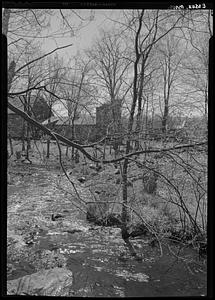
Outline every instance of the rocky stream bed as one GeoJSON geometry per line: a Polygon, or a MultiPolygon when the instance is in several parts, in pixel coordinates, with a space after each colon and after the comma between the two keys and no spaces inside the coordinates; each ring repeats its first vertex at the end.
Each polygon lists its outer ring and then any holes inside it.
{"type": "MultiPolygon", "coordinates": [[[[141,260],[137,260],[131,256],[122,239],[120,228],[96,226],[86,220],[86,215],[71,204],[71,195],[67,195],[57,187],[60,170],[48,170],[44,168],[29,165],[22,169],[14,169],[12,175],[12,182],[8,186],[7,260],[7,293],[11,295],[35,295],[89,297],[136,297],[189,296],[202,296],[207,294],[207,284],[206,263],[199,260],[196,252],[189,247],[181,249],[175,244],[163,246],[163,254],[161,257],[159,247],[150,245],[148,239],[143,237],[133,238],[132,242],[141,260]],[[174,250],[177,255],[171,253],[170,249],[174,250]],[[53,218],[53,214],[60,217],[53,218]]],[[[82,198],[89,200],[90,194],[85,186],[74,177],[73,179],[82,198]]],[[[69,187],[66,177],[60,182],[69,187]]]]}

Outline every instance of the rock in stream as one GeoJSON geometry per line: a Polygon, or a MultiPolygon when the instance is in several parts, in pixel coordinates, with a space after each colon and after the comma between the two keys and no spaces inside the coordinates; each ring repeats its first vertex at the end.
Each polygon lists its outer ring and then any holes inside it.
{"type": "Polygon", "coordinates": [[[72,292],[73,276],[71,271],[64,268],[56,268],[48,270],[42,270],[36,273],[29,275],[13,280],[9,280],[7,283],[7,295],[25,295],[48,296],[70,296],[72,292]]]}

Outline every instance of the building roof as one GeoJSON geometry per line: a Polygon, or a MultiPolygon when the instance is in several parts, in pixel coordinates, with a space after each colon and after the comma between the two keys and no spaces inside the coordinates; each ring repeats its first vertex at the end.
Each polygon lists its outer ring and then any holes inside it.
{"type": "MultiPolygon", "coordinates": [[[[70,118],[66,116],[67,117],[58,116],[60,117],[54,116],[49,119],[46,120],[41,124],[46,125],[49,123],[56,123],[56,125],[71,125],[71,120],[70,118]]],[[[91,115],[82,114],[79,118],[74,121],[74,125],[95,125],[96,123],[95,117],[89,116],[91,115]]]]}
{"type": "MultiPolygon", "coordinates": [[[[19,97],[15,97],[13,98],[9,98],[8,101],[9,102],[13,105],[21,110],[23,110],[23,104],[20,98],[19,97]]],[[[12,110],[8,108],[7,112],[9,113],[7,114],[15,114],[12,110]]]]}
{"type": "MultiPolygon", "coordinates": [[[[22,97],[14,96],[16,97],[10,98],[8,99],[8,103],[9,102],[16,107],[23,111],[24,110],[24,106],[22,97]]],[[[31,107],[32,107],[34,103],[37,98],[37,96],[33,95],[31,95],[30,99],[30,103],[29,103],[31,107]]],[[[12,111],[12,110],[8,108],[7,112],[9,113],[7,114],[14,114],[16,113],[12,111]]]]}

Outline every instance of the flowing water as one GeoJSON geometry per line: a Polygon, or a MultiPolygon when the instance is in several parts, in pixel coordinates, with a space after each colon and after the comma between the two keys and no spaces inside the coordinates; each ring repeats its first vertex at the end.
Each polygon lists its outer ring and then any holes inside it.
{"type": "MultiPolygon", "coordinates": [[[[151,247],[146,240],[138,238],[132,241],[137,252],[142,259],[138,260],[131,256],[120,236],[120,228],[111,228],[91,227],[87,227],[84,231],[82,226],[82,232],[72,233],[51,231],[43,233],[39,238],[38,248],[47,249],[56,245],[62,254],[67,257],[67,268],[74,272],[74,296],[111,297],[134,297],[189,296],[202,296],[206,294],[206,272],[199,262],[193,262],[194,252],[190,249],[177,254],[188,260],[184,262],[170,253],[166,246],[163,249],[163,254],[161,258],[159,247],[151,247]]],[[[176,251],[176,247],[173,247],[174,251],[176,251]]]]}
{"type": "MultiPolygon", "coordinates": [[[[112,297],[151,297],[174,296],[203,296],[207,294],[207,288],[206,264],[199,260],[197,254],[190,248],[179,249],[176,245],[167,244],[162,246],[163,254],[162,256],[158,245],[151,247],[146,237],[131,240],[135,249],[141,259],[138,260],[131,256],[121,237],[120,228],[93,226],[86,221],[85,216],[74,214],[69,216],[73,226],[52,226],[40,232],[34,246],[34,251],[37,251],[46,249],[55,252],[61,253],[66,259],[66,267],[74,273],[73,292],[71,296],[112,297]],[[67,228],[76,228],[74,231],[67,228]]],[[[46,218],[50,213],[51,207],[50,192],[43,187],[33,189],[33,184],[29,192],[35,197],[39,193],[34,200],[31,195],[32,203],[28,208],[29,199],[29,195],[26,194],[26,202],[21,206],[18,201],[25,201],[23,191],[16,192],[16,198],[17,206],[14,201],[9,210],[9,216],[17,213],[17,216],[33,214],[32,205],[33,204],[38,206],[34,208],[34,215],[40,209],[46,218]],[[43,207],[46,202],[49,208],[43,207]]],[[[18,278],[24,275],[33,273],[35,271],[29,265],[26,270],[25,262],[20,261],[19,265],[13,274],[8,276],[8,280],[18,278]],[[25,267],[25,274],[21,269],[25,267]]],[[[31,178],[35,187],[36,176],[31,178]]],[[[47,187],[51,187],[51,181],[47,183],[47,187]]],[[[14,195],[15,191],[10,190],[11,196],[14,195]]],[[[60,224],[58,220],[51,224],[60,224]]],[[[65,202],[65,209],[70,205],[65,202]]],[[[55,198],[57,198],[57,192],[54,190],[55,198]]],[[[63,197],[59,193],[59,199],[63,197]]],[[[44,180],[40,183],[44,185],[44,180]]]]}

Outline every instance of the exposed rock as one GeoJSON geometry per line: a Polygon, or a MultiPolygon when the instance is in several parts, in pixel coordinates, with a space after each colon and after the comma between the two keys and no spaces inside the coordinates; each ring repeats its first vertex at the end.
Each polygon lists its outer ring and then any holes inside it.
{"type": "Polygon", "coordinates": [[[116,169],[114,173],[115,175],[120,174],[120,170],[118,169],[116,169]]]}
{"type": "Polygon", "coordinates": [[[32,160],[31,162],[28,158],[26,158],[21,161],[21,162],[25,164],[32,164],[32,160]]]}
{"type": "Polygon", "coordinates": [[[96,166],[92,164],[91,165],[90,163],[89,168],[95,170],[96,168],[96,166]]]}
{"type": "Polygon", "coordinates": [[[65,217],[61,214],[59,213],[56,214],[52,214],[51,218],[53,222],[54,221],[57,220],[57,219],[65,217]]]}
{"type": "Polygon", "coordinates": [[[80,183],[82,183],[86,181],[86,178],[85,177],[81,177],[77,179],[80,183]]]}
{"type": "Polygon", "coordinates": [[[55,268],[48,270],[42,270],[36,273],[30,274],[32,275],[27,275],[18,279],[12,280],[7,281],[7,295],[22,295],[57,296],[71,296],[72,294],[73,275],[71,271],[64,268],[55,268]]]}
{"type": "Polygon", "coordinates": [[[73,169],[69,168],[69,170],[68,168],[66,172],[68,176],[73,174],[73,169]]]}

